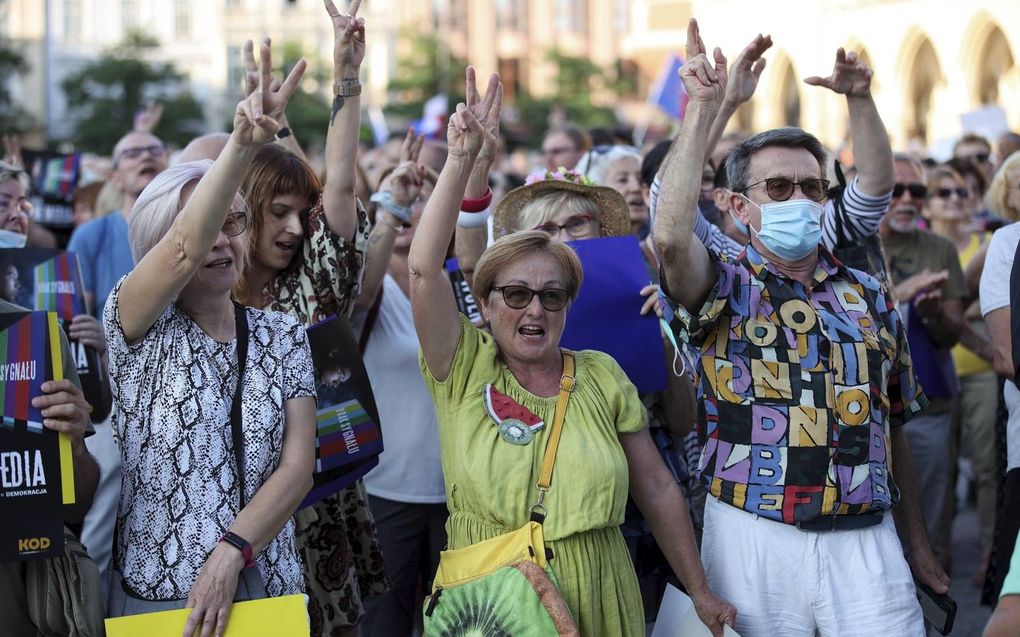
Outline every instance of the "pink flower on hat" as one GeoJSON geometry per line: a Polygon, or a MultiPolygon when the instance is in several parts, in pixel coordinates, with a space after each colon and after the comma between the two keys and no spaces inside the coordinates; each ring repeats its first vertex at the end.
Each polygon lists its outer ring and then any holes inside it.
{"type": "Polygon", "coordinates": [[[528,175],[525,181],[525,185],[530,185],[542,181],[564,181],[587,186],[595,186],[593,181],[577,172],[561,166],[555,172],[546,170],[537,170],[528,175]]]}

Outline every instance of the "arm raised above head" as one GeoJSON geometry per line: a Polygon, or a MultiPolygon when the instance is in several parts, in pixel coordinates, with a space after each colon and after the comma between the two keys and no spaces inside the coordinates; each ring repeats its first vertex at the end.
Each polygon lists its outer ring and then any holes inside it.
{"type": "Polygon", "coordinates": [[[660,171],[661,183],[652,230],[655,246],[664,274],[664,288],[670,296],[694,314],[698,311],[715,282],[715,275],[707,251],[694,235],[694,229],[703,163],[712,126],[725,90],[725,60],[717,48],[715,69],[709,62],[696,22],[692,19],[688,30],[687,61],[679,72],[691,100],[679,133],[660,171]]]}

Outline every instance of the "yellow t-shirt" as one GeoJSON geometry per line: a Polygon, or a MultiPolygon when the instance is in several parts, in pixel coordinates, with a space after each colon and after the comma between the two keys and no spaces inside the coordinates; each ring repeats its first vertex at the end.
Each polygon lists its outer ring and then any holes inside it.
{"type": "MultiPolygon", "coordinates": [[[[962,377],[994,369],[991,364],[961,344],[957,344],[951,351],[958,377],[962,377]]],[[[967,265],[988,239],[988,233],[973,233],[969,243],[963,250],[959,251],[959,255],[961,267],[965,269],[967,265]]],[[[971,326],[981,332],[985,332],[983,320],[978,319],[971,322],[971,326]]]]}

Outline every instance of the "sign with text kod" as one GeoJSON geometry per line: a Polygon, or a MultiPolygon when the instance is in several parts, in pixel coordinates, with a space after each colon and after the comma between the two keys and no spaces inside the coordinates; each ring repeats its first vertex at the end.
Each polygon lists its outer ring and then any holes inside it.
{"type": "Polygon", "coordinates": [[[0,426],[0,521],[0,561],[12,561],[63,555],[63,505],[75,503],[70,441],[67,436],[43,427],[43,415],[31,403],[32,398],[41,395],[43,382],[63,377],[63,364],[59,325],[56,312],[0,312],[0,411],[2,415],[0,426]]]}

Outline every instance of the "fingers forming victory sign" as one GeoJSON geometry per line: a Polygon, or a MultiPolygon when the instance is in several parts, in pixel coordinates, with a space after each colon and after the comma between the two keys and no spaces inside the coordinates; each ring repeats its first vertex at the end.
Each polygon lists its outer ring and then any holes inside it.
{"type": "Polygon", "coordinates": [[[261,144],[272,140],[280,127],[279,121],[283,116],[287,103],[296,90],[306,67],[305,59],[299,60],[285,80],[274,91],[271,70],[271,52],[269,43],[262,43],[260,50],[261,65],[258,71],[255,90],[237,105],[234,121],[234,135],[237,142],[243,145],[261,144]]]}
{"type": "MultiPolygon", "coordinates": [[[[495,154],[498,146],[503,92],[503,85],[499,81],[493,105],[484,117],[479,119],[485,131],[485,139],[481,150],[478,158],[490,162],[495,159],[495,154]]],[[[476,71],[471,65],[466,68],[466,93],[467,107],[471,109],[476,107],[481,101],[476,84],[476,71]]]]}
{"type": "MultiPolygon", "coordinates": [[[[488,121],[498,93],[501,96],[502,90],[498,75],[492,73],[484,97],[477,103],[470,106],[463,103],[457,105],[457,109],[450,119],[448,127],[448,152],[453,155],[477,157],[485,141],[486,136],[492,136],[491,131],[485,129],[482,123],[488,121]]],[[[477,95],[477,89],[473,92],[477,95]]]]}
{"type": "Polygon", "coordinates": [[[353,0],[350,5],[350,12],[345,15],[341,14],[332,0],[323,0],[324,5],[331,18],[334,30],[334,67],[336,71],[353,72],[355,78],[365,57],[365,20],[356,16],[361,4],[361,0],[353,0]]]}

